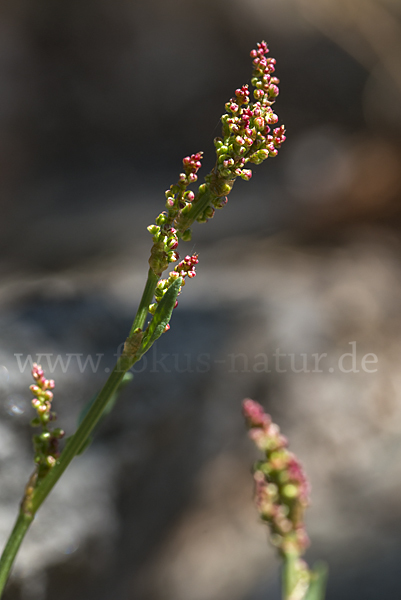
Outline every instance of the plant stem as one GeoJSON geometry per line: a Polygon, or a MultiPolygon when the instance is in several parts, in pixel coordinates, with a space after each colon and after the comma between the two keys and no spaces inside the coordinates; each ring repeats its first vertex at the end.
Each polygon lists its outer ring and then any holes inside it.
{"type": "Polygon", "coordinates": [[[153,270],[149,269],[148,273],[148,277],[145,286],[144,291],[136,315],[131,328],[130,335],[133,333],[136,328],[143,328],[148,312],[148,308],[152,301],[153,296],[159,279],[159,276],[155,274],[153,270]]]}
{"type": "Polygon", "coordinates": [[[284,555],[283,560],[282,583],[282,600],[290,600],[292,592],[295,587],[297,582],[296,569],[296,562],[298,559],[297,555],[290,553],[284,555]]]}
{"type": "Polygon", "coordinates": [[[9,573],[17,553],[27,531],[33,519],[33,516],[26,514],[21,510],[16,521],[15,525],[9,538],[0,560],[0,598],[1,596],[7,581],[9,573]]]}
{"type": "Polygon", "coordinates": [[[184,219],[180,222],[180,226],[179,230],[182,234],[187,228],[191,226],[196,219],[210,204],[213,198],[215,197],[209,189],[209,187],[201,197],[198,202],[193,204],[191,209],[186,216],[185,221],[184,219]]]}
{"type": "MultiPolygon", "coordinates": [[[[74,435],[70,438],[56,463],[43,480],[35,488],[29,501],[20,512],[13,530],[10,535],[0,560],[0,598],[4,589],[13,563],[22,541],[37,511],[68,466],[83,446],[99,420],[103,412],[122,380],[126,372],[133,364],[119,359],[102,389],[74,435]]],[[[136,328],[143,328],[148,312],[148,307],[152,300],[159,277],[150,269],[144,291],[131,329],[130,336],[136,328]]]]}
{"type": "Polygon", "coordinates": [[[125,373],[118,361],[105,384],[91,408],[74,434],[67,443],[59,459],[43,480],[38,484],[33,493],[30,508],[34,515],[38,509],[75,456],[80,450],[99,420],[105,408],[121,381],[125,373]]]}

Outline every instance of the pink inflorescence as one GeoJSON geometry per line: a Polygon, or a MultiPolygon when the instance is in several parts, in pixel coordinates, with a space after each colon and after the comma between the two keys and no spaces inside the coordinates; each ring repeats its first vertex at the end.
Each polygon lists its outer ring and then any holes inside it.
{"type": "Polygon", "coordinates": [[[175,268],[174,271],[178,273],[182,278],[188,277],[191,278],[195,277],[196,273],[195,269],[195,265],[199,262],[197,254],[191,256],[187,255],[175,268]]]}
{"type": "MultiPolygon", "coordinates": [[[[166,200],[165,209],[147,229],[153,237],[153,245],[149,262],[151,270],[159,278],[169,265],[180,259],[177,249],[180,240],[187,241],[191,239],[191,226],[195,220],[202,223],[207,221],[214,216],[216,210],[224,207],[234,182],[237,176],[248,182],[253,175],[248,163],[259,164],[269,157],[274,157],[285,140],[285,129],[283,125],[271,128],[278,123],[278,118],[271,108],[279,92],[278,86],[279,80],[274,75],[276,60],[267,57],[268,51],[267,45],[263,40],[251,54],[253,61],[252,85],[253,93],[247,84],[235,90],[234,95],[226,105],[226,113],[221,117],[222,125],[222,136],[214,140],[216,151],[216,164],[195,193],[187,188],[198,179],[197,173],[201,166],[203,153],[199,152],[185,157],[183,161],[183,171],[179,175],[178,181],[165,192],[166,200]]],[[[195,276],[193,257],[186,257],[175,268],[167,279],[160,279],[155,292],[155,302],[149,306],[149,310],[153,315],[158,303],[174,280],[179,276],[191,278],[195,276]]]]}
{"type": "Polygon", "coordinates": [[[188,156],[183,159],[183,164],[185,172],[188,176],[191,174],[196,174],[200,168],[201,166],[201,162],[203,154],[202,152],[198,152],[198,153],[188,156]]]}
{"type": "Polygon", "coordinates": [[[259,164],[267,158],[276,156],[280,147],[285,140],[285,127],[281,126],[271,130],[271,125],[277,124],[278,118],[271,108],[279,93],[279,79],[273,76],[276,62],[274,58],[266,58],[269,51],[265,42],[257,43],[257,49],[250,51],[254,69],[251,83],[254,89],[253,94],[255,102],[250,102],[250,92],[246,84],[235,91],[235,95],[226,105],[227,113],[222,117],[223,137],[215,139],[217,158],[217,170],[220,177],[231,181],[238,176],[245,180],[249,180],[252,174],[250,170],[244,168],[248,162],[259,164]]]}
{"type": "Polygon", "coordinates": [[[256,504],[262,519],[269,524],[272,535],[272,541],[283,554],[294,550],[297,555],[301,556],[309,544],[304,522],[304,512],[309,503],[310,487],[302,467],[296,456],[288,450],[288,441],[280,432],[279,428],[264,411],[261,405],[250,399],[246,399],[243,403],[243,412],[249,428],[249,435],[259,448],[265,452],[265,460],[256,463],[254,473],[256,504]]]}
{"type": "Polygon", "coordinates": [[[56,420],[56,414],[51,411],[51,403],[53,399],[53,390],[55,386],[54,381],[45,378],[43,369],[38,365],[35,362],[32,367],[32,375],[35,383],[30,386],[30,390],[35,396],[32,401],[32,405],[35,409],[37,413],[37,417],[31,421],[32,426],[42,428],[42,433],[34,436],[35,460],[39,469],[39,476],[43,475],[54,465],[59,454],[58,449],[58,440],[64,436],[64,432],[60,429],[49,430],[49,422],[56,420]]]}
{"type": "MultiPolygon", "coordinates": [[[[151,314],[155,313],[158,304],[173,282],[177,280],[180,276],[182,279],[181,287],[185,285],[185,278],[187,277],[192,278],[196,276],[195,266],[199,263],[198,255],[194,254],[193,256],[188,255],[175,266],[174,270],[170,272],[168,278],[159,280],[155,292],[155,296],[156,302],[150,305],[149,310],[151,314]]],[[[175,307],[178,305],[176,301],[175,307]]]]}

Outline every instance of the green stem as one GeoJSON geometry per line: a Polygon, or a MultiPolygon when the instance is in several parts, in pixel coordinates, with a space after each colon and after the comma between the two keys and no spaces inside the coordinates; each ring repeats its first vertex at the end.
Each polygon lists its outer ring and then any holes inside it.
{"type": "Polygon", "coordinates": [[[298,558],[296,554],[289,553],[284,555],[283,559],[282,582],[282,600],[289,600],[297,582],[296,565],[298,558]]]}
{"type": "MultiPolygon", "coordinates": [[[[54,466],[42,481],[38,484],[29,500],[28,508],[29,512],[21,511],[0,559],[0,598],[8,578],[12,565],[25,534],[37,511],[68,466],[83,446],[93,430],[110,400],[120,384],[127,370],[131,367],[133,363],[119,359],[102,389],[75,433],[68,441],[61,455],[54,466]]],[[[140,304],[131,329],[130,336],[136,328],[143,328],[148,312],[148,307],[152,300],[159,277],[150,269],[140,304]]]]}
{"type": "Polygon", "coordinates": [[[22,510],[19,514],[14,527],[6,545],[0,560],[0,598],[7,582],[8,576],[17,553],[27,531],[34,516],[26,514],[22,510]]]}
{"type": "Polygon", "coordinates": [[[148,312],[149,305],[151,304],[154,294],[159,278],[159,276],[155,274],[153,270],[149,268],[147,281],[144,290],[139,307],[132,326],[130,333],[131,336],[135,329],[139,328],[143,329],[143,328],[148,312]]]}

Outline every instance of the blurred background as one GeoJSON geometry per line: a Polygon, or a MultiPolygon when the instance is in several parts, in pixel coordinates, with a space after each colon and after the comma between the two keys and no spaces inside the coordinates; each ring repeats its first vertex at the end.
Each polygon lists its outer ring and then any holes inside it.
{"type": "Polygon", "coordinates": [[[251,182],[236,182],[227,207],[206,225],[195,225],[193,240],[183,252],[199,252],[198,276],[184,290],[170,328],[137,371],[110,418],[102,424],[92,447],[72,465],[41,510],[21,550],[5,600],[107,600],[279,600],[279,565],[253,505],[250,468],[257,455],[247,438],[240,407],[246,395],[260,401],[280,425],[307,469],[313,487],[307,525],[313,542],[306,559],[324,558],[331,565],[327,600],[401,597],[400,567],[401,533],[401,202],[401,3],[397,0],[159,0],[139,1],[60,0],[56,3],[3,0],[0,7],[0,307],[0,544],[6,542],[25,483],[32,469],[29,355],[56,379],[55,407],[61,424],[70,435],[82,406],[102,385],[129,328],[144,282],[151,239],[145,228],[164,207],[164,190],[177,180],[184,155],[204,150],[203,176],[214,164],[213,138],[219,134],[223,106],[237,87],[251,80],[249,52],[261,38],[268,42],[282,83],[275,109],[287,128],[287,140],[277,158],[255,168],[251,182]],[[316,370],[313,355],[326,354],[316,370]],[[282,354],[280,366],[273,357],[275,352],[282,354]]]}

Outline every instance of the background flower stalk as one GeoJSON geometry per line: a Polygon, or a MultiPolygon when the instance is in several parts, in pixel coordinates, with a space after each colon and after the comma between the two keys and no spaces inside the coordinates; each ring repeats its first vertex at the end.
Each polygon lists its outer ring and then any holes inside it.
{"type": "Polygon", "coordinates": [[[255,499],[257,508],[262,520],[268,524],[270,531],[270,540],[283,560],[283,600],[324,600],[327,567],[318,564],[312,571],[302,557],[310,543],[306,530],[304,518],[306,509],[309,505],[310,486],[302,466],[296,455],[288,450],[288,440],[281,433],[279,428],[264,411],[261,405],[249,398],[243,401],[243,413],[249,428],[249,436],[259,449],[264,452],[265,458],[254,464],[255,499]]]}

